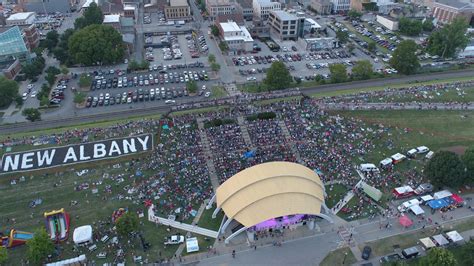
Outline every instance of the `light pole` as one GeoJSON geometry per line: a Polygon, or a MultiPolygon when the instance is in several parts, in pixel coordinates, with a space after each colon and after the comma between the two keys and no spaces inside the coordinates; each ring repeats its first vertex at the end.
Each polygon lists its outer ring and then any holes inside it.
{"type": "Polygon", "coordinates": [[[345,251],[343,260],[342,264],[345,264],[346,256],[349,254],[346,252],[345,251]]]}

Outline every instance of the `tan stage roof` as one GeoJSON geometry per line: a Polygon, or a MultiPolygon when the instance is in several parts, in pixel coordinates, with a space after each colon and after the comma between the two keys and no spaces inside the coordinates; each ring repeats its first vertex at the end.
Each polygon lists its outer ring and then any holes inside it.
{"type": "Polygon", "coordinates": [[[248,168],[238,173],[219,186],[216,193],[217,206],[223,209],[227,217],[234,219],[246,227],[250,227],[272,218],[288,215],[301,214],[311,214],[316,215],[320,214],[321,207],[324,202],[324,194],[323,184],[318,176],[315,172],[308,168],[299,164],[288,162],[268,162],[248,168]]]}

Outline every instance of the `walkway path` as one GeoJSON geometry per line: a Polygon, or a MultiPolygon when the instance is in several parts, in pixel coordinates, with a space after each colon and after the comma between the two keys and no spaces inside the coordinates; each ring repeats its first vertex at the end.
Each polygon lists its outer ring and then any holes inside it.
{"type": "MultiPolygon", "coordinates": [[[[202,235],[214,238],[217,238],[218,234],[218,232],[197,226],[179,222],[164,218],[155,215],[153,210],[154,206],[153,204],[148,210],[148,220],[155,223],[169,226],[189,232],[191,232],[202,235]]],[[[193,223],[194,225],[194,220],[193,223]]]]}
{"type": "Polygon", "coordinates": [[[213,162],[212,157],[213,156],[210,148],[209,141],[206,134],[204,130],[204,125],[203,120],[202,118],[198,118],[197,120],[201,142],[205,156],[207,157],[206,164],[209,170],[209,173],[214,192],[215,192],[217,188],[219,185],[219,180],[216,173],[216,169],[213,162]]]}
{"type": "Polygon", "coordinates": [[[354,196],[354,194],[352,190],[351,189],[344,197],[344,198],[339,201],[331,210],[335,216],[354,196]]]}
{"type": "Polygon", "coordinates": [[[245,120],[246,119],[242,116],[238,116],[237,119],[238,124],[242,133],[242,136],[246,145],[251,149],[254,149],[254,146],[251,140],[245,120]]]}
{"type": "MultiPolygon", "coordinates": [[[[205,201],[200,207],[197,213],[192,222],[192,225],[196,225],[200,219],[201,216],[204,211],[207,204],[205,201]]],[[[180,245],[175,253],[176,256],[179,257],[184,249],[186,244],[184,243],[180,245]]],[[[188,231],[186,235],[186,237],[191,237],[191,232],[188,231]]]]}
{"type": "Polygon", "coordinates": [[[282,130],[282,132],[286,139],[287,143],[291,144],[290,145],[290,148],[292,152],[295,156],[298,163],[303,163],[303,160],[302,160],[299,152],[295,145],[295,143],[296,142],[292,141],[292,138],[286,125],[283,120],[279,119],[278,122],[279,125],[282,130]]]}

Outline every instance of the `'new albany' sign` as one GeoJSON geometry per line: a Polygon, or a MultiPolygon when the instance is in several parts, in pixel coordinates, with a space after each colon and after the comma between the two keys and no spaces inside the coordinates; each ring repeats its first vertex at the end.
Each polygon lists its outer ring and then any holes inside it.
{"type": "Polygon", "coordinates": [[[153,138],[151,134],[145,134],[136,136],[117,139],[112,139],[94,142],[35,150],[15,153],[4,154],[0,165],[1,169],[0,174],[28,171],[61,166],[71,164],[87,162],[107,159],[134,154],[153,150],[153,138]]]}

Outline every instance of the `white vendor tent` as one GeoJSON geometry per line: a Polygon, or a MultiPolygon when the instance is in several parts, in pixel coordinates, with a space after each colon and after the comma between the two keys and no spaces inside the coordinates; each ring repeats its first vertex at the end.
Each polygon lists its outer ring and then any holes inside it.
{"type": "Polygon", "coordinates": [[[423,204],[425,204],[429,201],[435,199],[430,195],[425,195],[420,197],[423,204]]]}
{"type": "Polygon", "coordinates": [[[405,158],[406,160],[406,156],[400,153],[397,153],[391,156],[391,157],[393,161],[394,164],[395,162],[395,164],[404,160],[405,158]]]}
{"type": "Polygon", "coordinates": [[[443,246],[449,244],[449,241],[441,234],[437,235],[436,235],[432,237],[434,241],[435,241],[438,246],[443,246]]]}
{"type": "Polygon", "coordinates": [[[80,255],[80,256],[73,258],[51,263],[46,264],[46,266],[54,266],[73,265],[85,265],[87,259],[85,255],[80,255]]]}
{"type": "Polygon", "coordinates": [[[452,196],[452,193],[447,190],[444,190],[434,193],[433,198],[436,199],[440,199],[452,196]]]}
{"type": "Polygon", "coordinates": [[[92,243],[92,226],[88,225],[84,225],[86,226],[81,226],[76,228],[74,231],[73,236],[73,240],[76,245],[88,243],[92,243]]]}
{"type": "Polygon", "coordinates": [[[452,232],[447,232],[446,234],[449,239],[450,240],[454,243],[459,242],[464,240],[462,236],[456,231],[450,231],[452,232]]]}
{"type": "Polygon", "coordinates": [[[425,238],[420,239],[420,243],[421,242],[424,249],[427,250],[431,248],[436,247],[436,244],[430,239],[432,238],[427,237],[425,238]]]}
{"type": "Polygon", "coordinates": [[[191,237],[193,238],[187,238],[186,243],[186,248],[188,253],[193,252],[199,251],[199,247],[197,238],[195,237],[191,237]]]}
{"type": "Polygon", "coordinates": [[[424,210],[418,205],[414,205],[410,207],[410,210],[416,215],[424,214],[424,210]]]}

